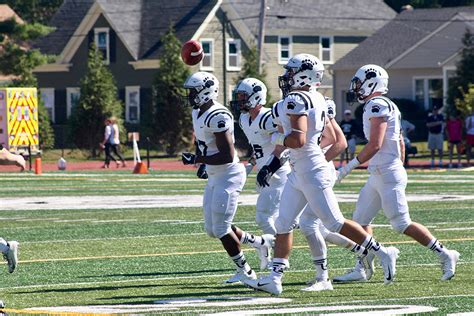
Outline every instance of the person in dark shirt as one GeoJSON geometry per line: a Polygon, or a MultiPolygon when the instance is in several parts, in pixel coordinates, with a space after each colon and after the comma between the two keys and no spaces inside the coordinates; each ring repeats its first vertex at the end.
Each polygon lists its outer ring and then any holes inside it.
{"type": "Polygon", "coordinates": [[[349,157],[348,161],[353,159],[355,154],[356,146],[356,135],[358,126],[356,120],[353,120],[351,110],[344,110],[344,118],[339,124],[346,138],[348,146],[347,146],[346,150],[341,153],[339,167],[342,167],[344,159],[349,157]]]}
{"type": "Polygon", "coordinates": [[[431,151],[431,168],[434,168],[435,150],[439,151],[438,152],[439,159],[438,163],[439,167],[442,167],[443,146],[444,140],[443,134],[444,126],[444,116],[439,113],[439,106],[434,106],[426,121],[426,125],[428,129],[429,133],[428,138],[428,147],[431,151]]]}

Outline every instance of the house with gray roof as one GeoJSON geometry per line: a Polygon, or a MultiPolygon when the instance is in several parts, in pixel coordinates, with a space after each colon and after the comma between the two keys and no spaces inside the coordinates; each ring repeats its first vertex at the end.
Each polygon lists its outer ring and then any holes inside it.
{"type": "MultiPolygon", "coordinates": [[[[267,6],[265,24],[264,53],[263,60],[267,74],[267,82],[271,94],[274,99],[280,96],[280,92],[278,88],[277,77],[283,73],[282,67],[292,55],[300,53],[309,53],[315,55],[325,64],[326,70],[320,91],[326,95],[331,96],[333,81],[330,66],[395,17],[397,13],[381,0],[340,0],[336,1],[318,0],[267,0],[267,6]]],[[[247,43],[255,45],[257,38],[259,23],[260,1],[238,0],[228,0],[223,3],[222,7],[234,27],[247,43]]]]}
{"type": "MultiPolygon", "coordinates": [[[[65,124],[80,96],[80,81],[86,70],[88,49],[93,41],[102,53],[117,83],[120,98],[125,104],[124,119],[131,126],[140,124],[140,118],[151,112],[151,87],[163,47],[160,38],[172,25],[180,41],[184,42],[190,39],[200,40],[206,56],[199,65],[191,67],[192,71],[210,71],[219,79],[221,87],[220,102],[228,101],[244,62],[243,53],[257,43],[260,0],[176,0],[172,1],[154,0],[65,0],[50,23],[56,29],[36,45],[44,53],[58,56],[55,63],[44,65],[35,69],[41,93],[52,116],[56,132],[65,124]]],[[[292,55],[305,52],[318,56],[328,67],[321,90],[327,95],[332,95],[332,81],[330,66],[392,19],[397,14],[381,0],[340,0],[333,2],[322,0],[267,0],[265,36],[263,50],[263,60],[267,74],[267,84],[274,100],[280,96],[277,78],[283,71],[282,67],[292,55]]]]}
{"type": "Polygon", "coordinates": [[[346,94],[351,78],[359,67],[366,64],[376,64],[385,68],[390,75],[388,97],[414,100],[422,109],[429,110],[435,105],[441,106],[445,104],[447,96],[448,80],[454,74],[462,46],[462,39],[467,28],[473,31],[474,7],[454,7],[437,9],[419,9],[403,11],[398,16],[360,44],[333,65],[334,97],[340,113],[351,105],[346,98],[346,94]]]}

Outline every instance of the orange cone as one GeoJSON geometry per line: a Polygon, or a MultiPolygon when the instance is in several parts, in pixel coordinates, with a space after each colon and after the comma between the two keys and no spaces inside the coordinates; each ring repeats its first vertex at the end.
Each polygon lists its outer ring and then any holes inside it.
{"type": "Polygon", "coordinates": [[[42,173],[42,163],[41,158],[36,158],[35,161],[35,174],[41,175],[42,173]]]}
{"type": "Polygon", "coordinates": [[[133,171],[134,174],[148,174],[148,170],[146,164],[143,162],[137,162],[133,171]]]}

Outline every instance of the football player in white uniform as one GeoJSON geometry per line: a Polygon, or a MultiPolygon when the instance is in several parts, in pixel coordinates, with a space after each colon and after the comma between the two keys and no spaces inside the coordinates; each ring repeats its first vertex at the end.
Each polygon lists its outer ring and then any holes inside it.
{"type": "Polygon", "coordinates": [[[385,276],[385,283],[391,283],[395,274],[395,265],[398,251],[395,247],[386,248],[373,239],[360,225],[343,217],[332,189],[335,179],[334,174],[320,147],[320,143],[323,136],[334,141],[334,131],[332,125],[327,122],[325,112],[327,108],[324,98],[320,93],[309,89],[320,84],[324,68],[318,58],[308,54],[299,54],[292,57],[285,66],[286,70],[285,74],[279,78],[279,84],[282,91],[287,91],[282,106],[280,117],[282,133],[272,133],[272,143],[290,148],[290,162],[292,169],[282,195],[280,206],[279,215],[275,223],[277,232],[272,271],[270,275],[256,280],[243,280],[246,284],[254,288],[274,294],[280,294],[282,290],[282,279],[284,270],[288,265],[288,259],[292,246],[292,230],[295,224],[295,220],[303,207],[308,203],[315,216],[320,218],[326,228],[333,232],[338,232],[366,248],[370,252],[374,252],[381,260],[385,276]]]}
{"type": "MultiPolygon", "coordinates": [[[[356,254],[364,265],[370,263],[366,260],[367,252],[364,248],[346,237],[338,233],[331,232],[325,228],[320,219],[315,217],[309,206],[307,204],[301,213],[301,217],[297,220],[299,228],[306,238],[311,251],[316,272],[315,277],[307,282],[309,286],[301,290],[306,291],[316,291],[333,290],[329,277],[327,266],[327,247],[325,241],[348,249],[356,254]]],[[[327,108],[327,119],[334,129],[335,139],[333,140],[323,136],[320,146],[328,162],[335,158],[344,150],[347,145],[346,139],[341,129],[334,118],[336,115],[336,108],[333,100],[325,97],[327,108]]],[[[283,102],[279,101],[272,107],[272,114],[274,123],[280,126],[279,112],[283,111],[282,106],[283,102]]],[[[328,164],[332,168],[332,172],[335,173],[334,163],[328,164]]]]}
{"type": "Polygon", "coordinates": [[[232,224],[237,207],[237,200],[246,180],[245,168],[240,162],[234,147],[234,127],[233,116],[227,108],[217,102],[219,87],[218,81],[212,74],[204,72],[197,72],[188,77],[183,87],[188,91],[187,99],[193,107],[192,116],[194,132],[199,151],[197,155],[188,152],[182,153],[182,160],[184,164],[206,164],[207,168],[208,180],[203,199],[204,221],[206,231],[209,236],[220,239],[225,249],[237,267],[237,273],[225,282],[232,283],[248,279],[255,279],[256,275],[247,262],[240,246],[241,243],[248,244],[257,249],[261,253],[268,254],[274,237],[270,235],[256,236],[243,231],[232,224]]]}
{"type": "MultiPolygon", "coordinates": [[[[239,124],[253,149],[253,154],[256,159],[256,168],[258,172],[263,168],[272,168],[267,163],[272,156],[272,154],[275,149],[275,145],[271,143],[271,135],[277,131],[277,127],[273,123],[271,109],[262,107],[266,104],[267,87],[260,80],[253,78],[246,78],[238,83],[233,93],[233,98],[232,105],[235,110],[241,112],[239,119],[239,124]]],[[[284,163],[283,165],[277,164],[275,169],[269,170],[273,175],[268,181],[268,186],[259,186],[259,195],[256,205],[256,221],[261,230],[266,234],[276,235],[274,221],[278,212],[280,201],[280,197],[288,174],[291,170],[288,163],[284,163]]]]}
{"type": "MultiPolygon", "coordinates": [[[[403,165],[404,153],[404,144],[401,132],[401,115],[396,105],[388,98],[382,95],[388,93],[388,74],[382,67],[368,64],[362,67],[357,71],[351,82],[350,91],[355,93],[360,103],[364,104],[363,129],[368,142],[358,156],[352,160],[338,172],[338,183],[360,164],[368,161],[369,178],[360,192],[353,218],[358,223],[362,225],[368,233],[372,234],[371,222],[381,208],[395,230],[412,238],[436,253],[440,258],[442,265],[442,275],[441,280],[449,280],[454,276],[456,264],[459,258],[459,253],[454,250],[449,250],[440,243],[429,231],[425,226],[411,221],[405,193],[407,182],[407,174],[403,165]]],[[[355,268],[347,274],[336,279],[343,281],[366,280],[368,277],[358,263],[355,268]]]]}
{"type": "MultiPolygon", "coordinates": [[[[18,253],[19,243],[16,241],[10,241],[8,242],[2,238],[0,238],[0,251],[7,262],[8,268],[8,272],[12,274],[15,270],[17,266],[18,262],[18,253]]],[[[5,306],[4,302],[0,300],[0,308],[5,308],[5,306]]]]}

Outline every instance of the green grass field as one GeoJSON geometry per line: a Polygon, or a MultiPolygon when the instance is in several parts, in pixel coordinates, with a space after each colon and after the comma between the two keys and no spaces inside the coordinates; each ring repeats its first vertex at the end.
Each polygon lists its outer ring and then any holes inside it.
{"type": "MultiPolygon", "coordinates": [[[[263,314],[317,314],[346,313],[366,315],[371,311],[376,315],[413,312],[439,315],[474,312],[474,174],[470,172],[410,171],[408,190],[412,219],[426,225],[446,246],[460,251],[461,257],[455,278],[447,283],[439,281],[441,272],[437,256],[409,239],[392,231],[383,215],[376,218],[375,234],[378,240],[398,247],[401,251],[395,284],[384,286],[381,267],[369,283],[334,284],[335,291],[313,293],[299,291],[314,274],[309,250],[301,233],[295,231],[295,246],[290,259],[291,269],[285,273],[283,295],[276,297],[253,291],[241,285],[225,285],[221,282],[234,273],[234,267],[217,240],[207,237],[203,229],[201,209],[198,204],[205,182],[196,178],[192,172],[157,172],[147,175],[134,175],[118,171],[114,173],[48,173],[41,176],[8,173],[0,175],[0,204],[2,224],[0,236],[8,240],[18,240],[21,244],[19,269],[9,276],[5,265],[0,266],[0,297],[7,305],[7,314],[80,315],[84,313],[123,314],[205,314],[229,312],[240,315],[249,310],[263,314]]],[[[367,177],[365,171],[357,171],[334,190],[345,199],[339,204],[345,215],[350,217],[355,204],[353,200],[367,177]]],[[[354,256],[347,250],[329,246],[330,277],[340,274],[354,265],[354,256]]],[[[255,208],[247,203],[239,208],[235,222],[246,231],[259,232],[254,220],[255,208]]],[[[256,252],[246,247],[246,254],[251,266],[258,267],[256,252]]],[[[243,195],[254,194],[254,175],[248,179],[243,195]]]]}

